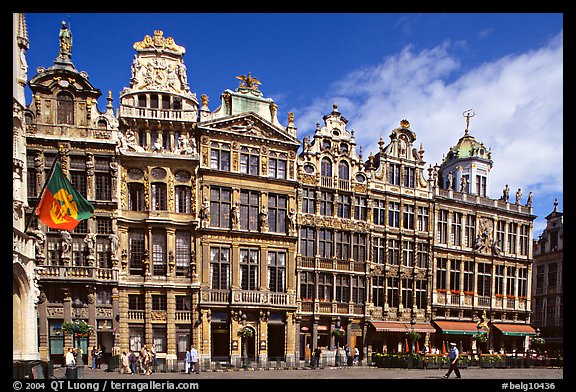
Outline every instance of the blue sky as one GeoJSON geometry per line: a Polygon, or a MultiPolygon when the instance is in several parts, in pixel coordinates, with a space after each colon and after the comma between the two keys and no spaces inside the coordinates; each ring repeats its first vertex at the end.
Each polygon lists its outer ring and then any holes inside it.
{"type": "Polygon", "coordinates": [[[524,191],[523,204],[529,191],[534,193],[535,239],[545,226],[544,217],[552,211],[555,197],[559,202],[559,210],[563,212],[563,15],[559,13],[525,13],[293,13],[159,13],[26,13],[30,47],[27,53],[28,78],[35,76],[37,67],[50,67],[58,54],[58,34],[62,20],[70,21],[73,35],[72,61],[78,70],[87,72],[91,83],[102,91],[98,109],[105,111],[107,90],[111,91],[117,109],[119,92],[129,85],[131,61],[135,53],[132,44],[159,29],[186,49],[185,60],[191,91],[209,96],[211,111],[219,106],[221,92],[238,87],[236,76],[250,72],[262,82],[261,91],[277,103],[280,123],[287,124],[287,112],[294,112],[299,139],[313,134],[315,124],[337,104],[342,115],[347,118],[365,157],[376,150],[380,135],[386,140],[401,119],[407,119],[425,151],[424,158],[428,165],[438,163],[464,133],[465,123],[462,113],[472,108],[476,114],[471,120],[470,132],[476,139],[492,149],[493,166],[490,182],[492,198],[499,198],[506,183],[513,192],[519,188],[524,191]]]}

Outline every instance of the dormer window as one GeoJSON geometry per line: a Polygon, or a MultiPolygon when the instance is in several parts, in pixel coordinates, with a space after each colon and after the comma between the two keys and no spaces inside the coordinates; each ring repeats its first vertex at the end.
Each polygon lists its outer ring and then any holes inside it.
{"type": "Polygon", "coordinates": [[[74,98],[70,93],[66,92],[60,92],[57,97],[57,116],[58,124],[74,125],[74,98]]]}
{"type": "Polygon", "coordinates": [[[138,107],[146,108],[146,95],[142,94],[138,95],[138,107]]]}
{"type": "Polygon", "coordinates": [[[331,141],[329,140],[324,139],[322,143],[322,149],[325,150],[330,150],[331,148],[331,141]]]}
{"type": "Polygon", "coordinates": [[[340,153],[344,154],[348,153],[349,149],[349,148],[348,144],[344,143],[341,143],[340,146],[340,153]]]}

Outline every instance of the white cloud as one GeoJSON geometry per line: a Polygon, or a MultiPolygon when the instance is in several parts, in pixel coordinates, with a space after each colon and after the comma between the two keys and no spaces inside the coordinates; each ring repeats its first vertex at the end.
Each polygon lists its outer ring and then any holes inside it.
{"type": "Polygon", "coordinates": [[[494,165],[491,176],[491,197],[498,198],[504,185],[508,183],[511,189],[523,188],[524,200],[530,189],[536,198],[563,192],[563,33],[561,32],[545,47],[518,55],[510,55],[471,69],[462,69],[456,53],[450,52],[454,45],[447,42],[433,48],[416,52],[409,45],[396,55],[388,57],[380,64],[355,70],[342,80],[336,81],[324,97],[315,99],[312,104],[302,110],[295,110],[297,125],[303,136],[314,131],[316,122],[322,122],[322,116],[330,112],[334,102],[338,103],[339,111],[349,120],[348,127],[354,129],[357,143],[363,146],[364,157],[376,152],[380,134],[388,143],[390,131],[398,125],[401,118],[409,120],[416,135],[418,148],[421,142],[425,151],[424,159],[433,165],[440,162],[443,155],[464,134],[465,120],[461,114],[472,107],[477,115],[471,119],[470,133],[480,142],[491,148],[494,165]]]}

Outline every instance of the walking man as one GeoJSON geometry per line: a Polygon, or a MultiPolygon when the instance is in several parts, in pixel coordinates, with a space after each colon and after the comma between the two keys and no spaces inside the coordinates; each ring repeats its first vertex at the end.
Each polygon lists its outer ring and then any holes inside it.
{"type": "Polygon", "coordinates": [[[456,346],[456,343],[451,342],[453,343],[450,343],[450,351],[449,355],[450,361],[450,366],[448,371],[444,376],[444,378],[448,379],[452,371],[454,371],[456,375],[456,378],[461,378],[461,375],[458,366],[459,352],[456,346]]]}
{"type": "Polygon", "coordinates": [[[193,371],[197,374],[199,374],[199,363],[198,365],[199,358],[197,350],[195,349],[193,345],[192,345],[190,349],[190,358],[192,370],[193,371]]]}

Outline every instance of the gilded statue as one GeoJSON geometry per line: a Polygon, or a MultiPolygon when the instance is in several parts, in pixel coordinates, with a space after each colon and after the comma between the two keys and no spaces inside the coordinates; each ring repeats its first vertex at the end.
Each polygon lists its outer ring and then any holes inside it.
{"type": "Polygon", "coordinates": [[[250,71],[246,77],[246,75],[242,75],[235,77],[240,80],[241,80],[239,88],[240,87],[242,87],[254,90],[258,90],[258,85],[261,85],[261,82],[256,78],[251,76],[251,75],[250,71]]]}

